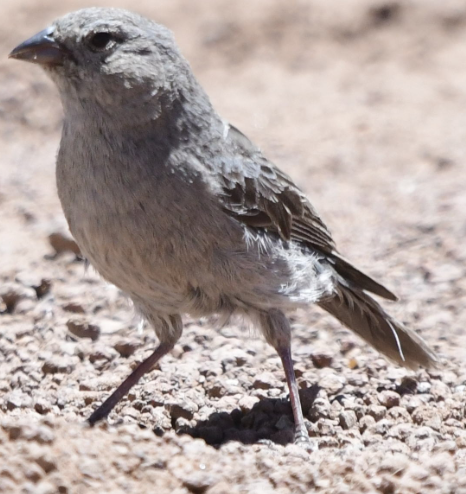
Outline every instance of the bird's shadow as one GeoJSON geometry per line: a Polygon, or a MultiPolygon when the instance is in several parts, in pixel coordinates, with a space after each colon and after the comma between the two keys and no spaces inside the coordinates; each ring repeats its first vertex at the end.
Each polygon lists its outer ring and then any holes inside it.
{"type": "MultiPolygon", "coordinates": [[[[187,434],[195,438],[201,438],[208,444],[217,448],[230,441],[238,441],[244,444],[252,444],[264,441],[284,445],[294,442],[294,423],[291,406],[288,399],[277,399],[263,398],[249,410],[243,410],[237,408],[230,412],[216,412],[211,414],[207,420],[201,421],[192,427],[181,427],[176,432],[180,434],[187,434]]],[[[299,391],[304,414],[311,407],[319,391],[319,387],[315,385],[299,391]]]]}

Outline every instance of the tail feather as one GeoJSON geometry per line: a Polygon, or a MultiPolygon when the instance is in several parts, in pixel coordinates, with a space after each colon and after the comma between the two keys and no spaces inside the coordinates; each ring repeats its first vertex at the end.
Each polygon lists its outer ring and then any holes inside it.
{"type": "Polygon", "coordinates": [[[411,368],[422,366],[428,368],[436,365],[437,359],[434,353],[429,348],[422,338],[386,313],[382,307],[371,297],[358,288],[350,287],[342,282],[338,285],[336,295],[330,299],[322,300],[319,305],[380,352],[401,365],[411,368]]]}
{"type": "Polygon", "coordinates": [[[396,295],[379,283],[358,269],[338,254],[332,252],[330,259],[335,269],[340,276],[346,280],[350,280],[352,284],[386,299],[394,301],[398,300],[396,295]]]}

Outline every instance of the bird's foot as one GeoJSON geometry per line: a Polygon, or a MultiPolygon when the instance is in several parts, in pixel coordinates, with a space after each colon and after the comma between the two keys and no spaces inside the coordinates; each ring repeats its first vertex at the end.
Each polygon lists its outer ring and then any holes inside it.
{"type": "Polygon", "coordinates": [[[309,452],[317,451],[318,447],[316,442],[310,440],[307,429],[305,428],[298,427],[295,432],[294,444],[304,449],[309,452]]]}

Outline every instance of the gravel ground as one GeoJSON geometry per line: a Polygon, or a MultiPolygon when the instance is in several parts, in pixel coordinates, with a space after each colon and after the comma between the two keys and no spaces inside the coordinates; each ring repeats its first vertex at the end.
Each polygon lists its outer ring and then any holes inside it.
{"type": "Polygon", "coordinates": [[[466,7],[463,1],[408,0],[398,1],[255,0],[251,2],[170,0],[94,2],[132,8],[172,27],[187,58],[220,112],[257,142],[269,157],[289,172],[303,188],[332,229],[342,253],[400,294],[400,302],[387,308],[399,318],[417,329],[441,357],[439,370],[412,372],[393,366],[314,306],[294,317],[294,354],[304,413],[317,450],[309,454],[292,443],[292,417],[279,358],[252,329],[241,322],[217,329],[207,321],[187,321],[184,336],[174,350],[117,406],[107,422],[90,430],[83,421],[157,343],[151,328],[142,328],[126,298],[84,266],[66,229],[55,192],[53,164],[60,132],[61,108],[53,86],[37,68],[5,59],[10,49],[61,14],[84,5],[76,0],[1,0],[0,13],[5,22],[0,33],[0,359],[0,492],[34,494],[73,493],[318,493],[466,493],[465,366],[466,325],[466,193],[466,7]]]}

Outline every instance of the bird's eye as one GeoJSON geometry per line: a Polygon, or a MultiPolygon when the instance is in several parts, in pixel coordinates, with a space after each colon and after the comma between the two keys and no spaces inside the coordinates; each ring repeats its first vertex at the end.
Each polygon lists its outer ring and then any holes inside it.
{"type": "Polygon", "coordinates": [[[99,51],[104,50],[109,47],[110,43],[114,40],[111,34],[107,32],[99,32],[89,37],[89,44],[92,49],[99,51]]]}

